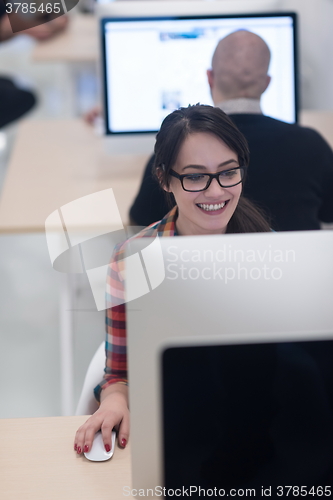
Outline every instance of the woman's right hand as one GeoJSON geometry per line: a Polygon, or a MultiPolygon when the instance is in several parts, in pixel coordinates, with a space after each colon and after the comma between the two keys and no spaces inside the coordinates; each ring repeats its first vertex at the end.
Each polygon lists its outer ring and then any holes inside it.
{"type": "Polygon", "coordinates": [[[74,449],[79,455],[83,452],[88,452],[91,448],[94,436],[101,429],[104,444],[106,451],[111,451],[111,434],[114,427],[118,432],[118,443],[123,447],[127,445],[129,434],[129,420],[128,397],[128,389],[126,385],[120,384],[113,384],[102,391],[101,396],[101,404],[98,410],[77,430],[74,443],[74,449]]]}

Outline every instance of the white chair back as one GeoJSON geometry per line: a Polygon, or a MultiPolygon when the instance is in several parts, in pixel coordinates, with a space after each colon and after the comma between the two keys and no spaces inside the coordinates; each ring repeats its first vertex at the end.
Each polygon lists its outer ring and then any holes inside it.
{"type": "Polygon", "coordinates": [[[76,410],[75,415],[90,415],[95,412],[98,408],[98,404],[94,396],[93,391],[97,384],[102,380],[103,376],[103,372],[105,364],[105,343],[104,340],[95,353],[90,363],[86,374],[78,404],[76,410]]]}

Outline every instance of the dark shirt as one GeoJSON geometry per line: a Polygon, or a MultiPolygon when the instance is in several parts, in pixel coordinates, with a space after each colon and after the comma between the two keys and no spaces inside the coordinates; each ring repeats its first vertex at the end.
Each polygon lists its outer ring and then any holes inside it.
{"type": "Polygon", "coordinates": [[[4,0],[0,0],[0,19],[5,13],[5,5],[3,1],[4,0]]]}
{"type": "MultiPolygon", "coordinates": [[[[230,117],[248,140],[250,152],[250,162],[243,192],[245,196],[266,212],[272,228],[278,230],[308,230],[320,228],[320,222],[333,222],[333,151],[320,134],[311,129],[287,123],[259,114],[231,114],[230,117]]],[[[139,192],[131,208],[130,213],[132,221],[139,225],[145,226],[163,218],[170,208],[166,201],[164,193],[151,173],[153,162],[153,156],[147,165],[139,192]]]]}

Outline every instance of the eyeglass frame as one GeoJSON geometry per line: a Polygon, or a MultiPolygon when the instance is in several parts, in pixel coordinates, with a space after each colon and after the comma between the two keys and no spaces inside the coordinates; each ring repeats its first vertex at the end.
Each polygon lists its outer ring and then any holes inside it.
{"type": "Polygon", "coordinates": [[[174,177],[179,179],[181,181],[181,185],[184,191],[189,192],[199,192],[207,190],[211,184],[213,179],[216,179],[221,188],[228,188],[233,187],[243,182],[245,175],[246,171],[246,167],[242,166],[238,166],[233,168],[218,172],[219,173],[213,174],[204,172],[198,173],[188,174],[184,174],[180,175],[172,169],[169,170],[169,174],[174,177]],[[196,174],[201,175],[205,175],[209,177],[205,188],[198,190],[189,190],[184,188],[183,179],[190,176],[196,174]],[[226,186],[222,185],[219,179],[220,175],[231,170],[241,170],[241,180],[234,184],[226,186]]]}

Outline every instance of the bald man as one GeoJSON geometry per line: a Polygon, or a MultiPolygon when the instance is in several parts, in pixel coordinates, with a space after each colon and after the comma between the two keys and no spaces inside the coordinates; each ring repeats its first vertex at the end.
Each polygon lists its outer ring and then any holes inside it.
{"type": "MultiPolygon", "coordinates": [[[[215,105],[231,100],[240,99],[253,100],[252,104],[255,111],[260,112],[258,105],[261,96],[267,88],[271,80],[268,71],[270,60],[270,51],[264,40],[254,33],[244,30],[239,30],[228,35],[218,43],[212,58],[212,69],[207,70],[208,81],[211,91],[212,98],[215,105]]],[[[241,107],[246,106],[249,104],[244,101],[241,107]]]]}
{"type": "MultiPolygon", "coordinates": [[[[244,30],[239,30],[228,35],[218,43],[212,58],[212,68],[206,72],[214,104],[226,112],[248,140],[250,152],[250,163],[243,191],[245,196],[251,200],[266,213],[272,227],[277,230],[304,230],[319,229],[321,222],[333,222],[333,152],[323,138],[314,130],[293,124],[289,124],[263,115],[260,105],[260,99],[272,80],[268,74],[270,59],[270,50],[262,38],[251,32],[244,30]]],[[[169,209],[162,192],[151,174],[153,156],[147,166],[139,193],[130,211],[130,217],[133,223],[144,226],[161,219],[169,209]]]]}

